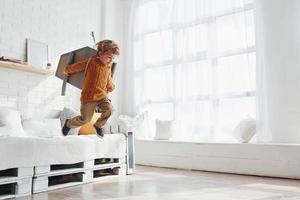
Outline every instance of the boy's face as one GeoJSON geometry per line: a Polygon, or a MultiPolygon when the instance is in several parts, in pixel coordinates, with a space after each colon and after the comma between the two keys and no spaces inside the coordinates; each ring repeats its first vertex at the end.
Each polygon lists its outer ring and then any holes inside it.
{"type": "Polygon", "coordinates": [[[99,58],[102,63],[106,65],[111,66],[114,59],[115,59],[116,55],[115,55],[111,53],[107,53],[107,54],[100,55],[99,58]]]}

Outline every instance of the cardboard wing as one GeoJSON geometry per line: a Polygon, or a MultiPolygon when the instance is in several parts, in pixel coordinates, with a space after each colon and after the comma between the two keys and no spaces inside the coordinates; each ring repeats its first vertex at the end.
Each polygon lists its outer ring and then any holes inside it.
{"type": "Polygon", "coordinates": [[[66,66],[73,64],[80,61],[86,60],[92,56],[96,54],[97,51],[95,49],[88,47],[84,47],[61,55],[57,69],[55,75],[59,78],[63,80],[62,93],[64,96],[66,87],[66,83],[68,83],[80,89],[82,89],[82,85],[84,76],[84,71],[67,76],[63,74],[63,71],[66,66]]]}

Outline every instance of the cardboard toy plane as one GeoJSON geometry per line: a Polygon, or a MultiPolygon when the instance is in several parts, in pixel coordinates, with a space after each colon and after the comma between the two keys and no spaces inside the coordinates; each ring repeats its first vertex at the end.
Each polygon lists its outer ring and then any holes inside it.
{"type": "MultiPolygon", "coordinates": [[[[82,90],[82,86],[84,77],[84,71],[83,71],[67,76],[63,74],[64,68],[69,65],[73,64],[80,61],[86,60],[92,56],[96,54],[96,50],[90,47],[84,47],[61,55],[57,69],[55,75],[59,78],[63,80],[62,90],[61,95],[63,96],[65,95],[66,87],[66,83],[68,83],[82,90]]],[[[113,63],[112,68],[112,77],[113,75],[116,67],[116,63],[113,63]]]]}

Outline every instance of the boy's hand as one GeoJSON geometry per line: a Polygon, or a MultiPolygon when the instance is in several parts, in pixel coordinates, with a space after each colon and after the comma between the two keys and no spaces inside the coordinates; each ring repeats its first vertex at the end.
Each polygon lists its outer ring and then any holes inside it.
{"type": "Polygon", "coordinates": [[[64,68],[63,73],[63,75],[69,76],[69,73],[66,72],[66,68],[64,68]]]}

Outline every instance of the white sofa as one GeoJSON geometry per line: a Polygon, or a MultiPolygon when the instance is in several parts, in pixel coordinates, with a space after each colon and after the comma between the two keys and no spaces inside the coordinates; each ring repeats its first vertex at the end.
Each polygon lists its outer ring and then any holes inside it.
{"type": "MultiPolygon", "coordinates": [[[[37,137],[30,135],[26,135],[26,132],[14,134],[18,129],[9,130],[12,126],[21,121],[15,118],[12,123],[5,115],[1,115],[1,107],[0,109],[0,199],[22,196],[44,191],[85,183],[92,182],[102,176],[110,174],[117,175],[123,175],[130,174],[134,167],[132,132],[123,123],[121,128],[119,124],[111,125],[108,132],[102,140],[94,135],[72,135],[64,137],[60,132],[57,136],[49,137],[37,137]],[[11,131],[11,135],[5,135],[4,131],[11,131]],[[129,159],[131,163],[129,169],[129,159]]],[[[57,116],[57,112],[54,116],[52,112],[52,117],[57,116]]]]}

